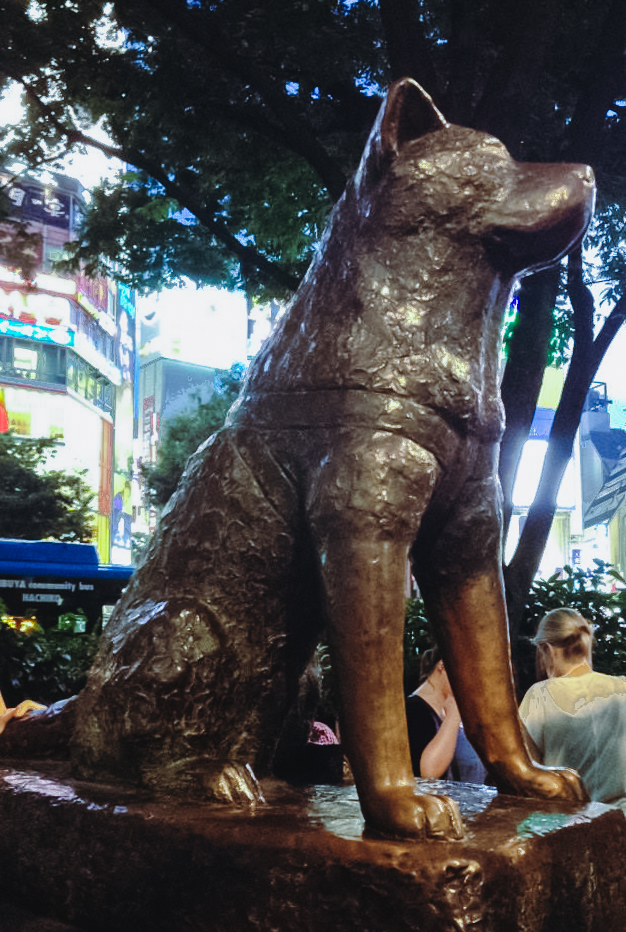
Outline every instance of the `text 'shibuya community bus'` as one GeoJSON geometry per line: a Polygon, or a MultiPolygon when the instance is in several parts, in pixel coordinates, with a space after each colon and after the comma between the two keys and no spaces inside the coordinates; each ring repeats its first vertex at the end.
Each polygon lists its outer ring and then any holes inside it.
{"type": "Polygon", "coordinates": [[[99,564],[96,546],[88,544],[17,540],[0,538],[0,595],[9,615],[14,617],[20,627],[20,619],[35,619],[44,629],[63,625],[64,616],[85,616],[83,631],[99,631],[109,616],[132,574],[132,566],[99,564]]]}

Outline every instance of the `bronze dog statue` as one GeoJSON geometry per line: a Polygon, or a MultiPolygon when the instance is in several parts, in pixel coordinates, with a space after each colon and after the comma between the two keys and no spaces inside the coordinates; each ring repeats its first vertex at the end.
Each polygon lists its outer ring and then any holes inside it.
{"type": "Polygon", "coordinates": [[[497,458],[504,417],[499,392],[500,334],[503,313],[517,277],[560,260],[581,237],[593,212],[594,176],[586,166],[516,164],[498,139],[447,123],[421,88],[408,78],[391,86],[355,177],[336,207],[316,258],[279,326],[250,367],[245,388],[222,430],[205,442],[189,462],[179,488],[165,509],[149,552],[114,612],[87,684],[77,700],[72,758],[83,775],[115,774],[152,787],[222,788],[227,796],[254,794],[254,774],[268,775],[287,709],[322,629],[327,631],[341,692],[341,733],[367,825],[395,836],[459,835],[458,810],[447,798],[416,795],[407,739],[402,678],[405,568],[408,555],[443,653],[468,736],[503,791],[539,797],[582,798],[576,774],[532,763],[523,744],[512,682],[501,570],[501,531],[497,458]]]}

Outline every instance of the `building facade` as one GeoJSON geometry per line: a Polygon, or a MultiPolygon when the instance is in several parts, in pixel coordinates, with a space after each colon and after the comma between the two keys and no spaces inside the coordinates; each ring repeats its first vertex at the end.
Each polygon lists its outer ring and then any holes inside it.
{"type": "Polygon", "coordinates": [[[135,490],[133,514],[136,528],[139,532],[153,532],[158,514],[146,504],[140,480],[141,464],[150,465],[156,463],[159,443],[170,420],[178,415],[193,411],[198,404],[209,401],[219,385],[220,370],[157,355],[141,360],[138,388],[138,402],[141,413],[135,449],[138,482],[135,490]]]}
{"type": "Polygon", "coordinates": [[[76,180],[48,172],[39,177],[20,175],[18,179],[0,171],[0,182],[11,197],[10,223],[3,228],[6,235],[19,223],[35,239],[29,244],[31,273],[26,275],[7,247],[0,258],[0,430],[26,437],[49,437],[59,441],[53,468],[86,471],[86,480],[95,493],[96,544],[101,562],[130,563],[131,492],[133,433],[138,421],[134,388],[136,382],[135,303],[132,291],[107,279],[55,273],[53,263],[63,257],[65,243],[73,239],[84,207],[83,188],[76,180]]]}
{"type": "Polygon", "coordinates": [[[580,427],[580,455],[584,529],[582,543],[586,565],[594,558],[601,559],[612,564],[622,575],[626,575],[626,430],[611,427],[609,407],[612,403],[608,396],[607,384],[599,381],[593,384],[587,397],[580,427]]]}

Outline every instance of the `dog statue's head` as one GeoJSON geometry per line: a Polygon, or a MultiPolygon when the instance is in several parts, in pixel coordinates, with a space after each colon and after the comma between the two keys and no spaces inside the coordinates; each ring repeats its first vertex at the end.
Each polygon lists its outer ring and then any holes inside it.
{"type": "Polygon", "coordinates": [[[515,162],[501,141],[487,134],[448,123],[428,95],[413,79],[406,78],[392,84],[382,105],[353,184],[363,213],[376,215],[375,224],[396,237],[443,225],[448,238],[467,241],[467,236],[480,238],[495,269],[516,276],[553,264],[569,252],[585,232],[594,211],[595,185],[593,173],[589,166],[557,163],[541,164],[515,162]]]}

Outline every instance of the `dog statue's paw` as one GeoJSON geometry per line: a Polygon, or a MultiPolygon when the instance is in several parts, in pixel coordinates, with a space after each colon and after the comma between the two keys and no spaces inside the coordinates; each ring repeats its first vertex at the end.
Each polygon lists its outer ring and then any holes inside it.
{"type": "Polygon", "coordinates": [[[142,770],[142,781],[145,786],[159,793],[179,795],[194,799],[202,799],[244,807],[253,806],[265,802],[261,788],[250,766],[232,760],[217,760],[200,756],[184,758],[142,770]]]}
{"type": "Polygon", "coordinates": [[[576,771],[568,768],[549,767],[533,762],[531,766],[524,765],[518,769],[512,769],[501,775],[495,774],[495,782],[499,791],[506,794],[525,796],[546,799],[561,799],[576,802],[587,802],[589,797],[580,777],[576,771]]]}
{"type": "Polygon", "coordinates": [[[423,807],[426,815],[426,832],[429,837],[439,838],[449,840],[462,838],[464,834],[463,824],[458,805],[455,800],[446,795],[420,795],[420,803],[423,807]]]}
{"type": "Polygon", "coordinates": [[[422,839],[429,837],[447,840],[461,839],[464,833],[462,820],[457,803],[449,797],[441,795],[416,795],[412,787],[403,786],[392,790],[386,790],[377,794],[375,798],[362,805],[368,830],[391,837],[422,839]]]}
{"type": "Polygon", "coordinates": [[[250,766],[228,761],[220,772],[207,773],[204,783],[207,797],[216,801],[241,806],[251,806],[265,801],[261,788],[250,766]]]}

